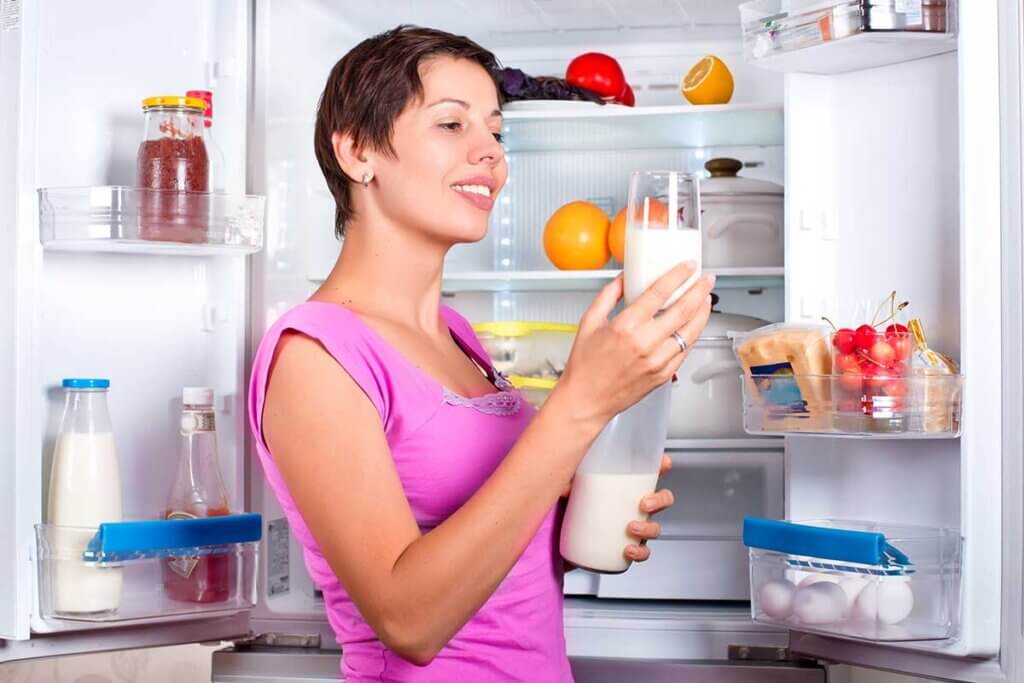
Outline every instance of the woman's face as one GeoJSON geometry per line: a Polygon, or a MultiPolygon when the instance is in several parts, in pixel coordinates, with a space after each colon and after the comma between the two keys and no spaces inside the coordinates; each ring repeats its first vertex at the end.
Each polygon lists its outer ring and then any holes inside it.
{"type": "Polygon", "coordinates": [[[423,61],[419,66],[424,98],[411,102],[395,121],[392,141],[396,157],[376,156],[374,167],[379,206],[386,216],[400,225],[409,226],[446,246],[462,242],[475,242],[485,237],[490,212],[507,177],[507,166],[500,140],[502,122],[495,84],[480,64],[466,60],[441,57],[423,61]]]}

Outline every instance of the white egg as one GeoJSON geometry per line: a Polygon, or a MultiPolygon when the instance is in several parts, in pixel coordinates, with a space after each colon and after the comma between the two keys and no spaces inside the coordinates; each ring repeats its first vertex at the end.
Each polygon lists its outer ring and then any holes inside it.
{"type": "Polygon", "coordinates": [[[852,609],[861,591],[868,585],[868,581],[863,578],[856,576],[850,576],[840,580],[839,585],[845,593],[847,598],[847,610],[852,609]]]}
{"type": "Polygon", "coordinates": [[[882,624],[891,625],[898,624],[908,617],[914,607],[914,597],[908,581],[904,579],[881,579],[867,583],[861,591],[853,607],[852,614],[855,618],[865,620],[876,620],[882,624]]]}
{"type": "Polygon", "coordinates": [[[798,585],[801,587],[812,585],[821,582],[825,582],[838,583],[839,579],[837,576],[831,574],[819,573],[810,573],[801,580],[798,585]]]}
{"type": "Polygon", "coordinates": [[[763,584],[758,591],[759,604],[764,613],[773,618],[782,619],[788,618],[792,612],[794,595],[796,591],[796,587],[788,581],[783,579],[769,581],[763,584]]]}
{"type": "Polygon", "coordinates": [[[796,592],[793,602],[793,614],[806,624],[828,624],[839,620],[845,611],[846,603],[846,595],[836,582],[829,581],[819,581],[809,585],[801,586],[796,592]]]}

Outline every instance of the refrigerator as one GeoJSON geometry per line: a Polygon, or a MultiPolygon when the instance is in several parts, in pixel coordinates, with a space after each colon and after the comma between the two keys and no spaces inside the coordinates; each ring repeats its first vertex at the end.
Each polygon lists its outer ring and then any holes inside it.
{"type": "Polygon", "coordinates": [[[720,310],[777,321],[814,322],[854,300],[898,290],[927,324],[931,343],[959,359],[964,377],[961,434],[947,439],[841,438],[834,436],[670,440],[674,487],[688,496],[711,495],[691,483],[738,472],[759,482],[737,496],[682,508],[720,518],[669,517],[677,533],[653,545],[651,564],[612,578],[572,573],[567,581],[566,638],[577,681],[841,681],[845,664],[944,680],[1024,681],[1022,435],[1024,420],[1021,107],[1024,88],[1024,11],[1015,0],[960,0],[953,35],[867,33],[789,53],[765,69],[745,59],[737,0],[467,0],[360,3],[349,0],[184,0],[172,6],[120,1],[0,0],[0,315],[7,325],[0,351],[7,386],[0,401],[0,661],[187,643],[235,642],[212,653],[214,681],[336,680],[339,650],[280,508],[262,478],[245,418],[249,358],[266,328],[315,289],[343,247],[333,235],[334,205],[312,154],[316,101],[331,65],[362,38],[405,22],[466,34],[526,73],[561,75],[572,56],[594,50],[616,55],[636,93],[637,107],[509,107],[503,125],[510,177],[482,243],[454,247],[445,265],[444,300],[474,322],[499,319],[575,321],[614,271],[556,271],[539,248],[545,216],[562,203],[584,197],[611,212],[623,203],[629,171],[661,167],[698,172],[712,156],[740,159],[746,175],[785,186],[784,266],[719,270],[720,310]],[[234,509],[263,515],[258,552],[251,553],[252,600],[187,611],[164,610],[154,572],[125,573],[126,594],[141,596],[130,614],[92,621],[47,618],[38,525],[45,523],[47,484],[62,405],[62,377],[110,377],[110,410],[120,458],[125,518],[159,518],[176,463],[181,387],[203,385],[215,389],[220,468],[234,509]],[[828,518],[953,529],[961,539],[954,634],[945,639],[888,641],[831,636],[752,621],[745,550],[738,536],[743,513],[798,520],[828,518]],[[142,98],[195,89],[214,91],[214,133],[224,156],[224,190],[260,224],[263,233],[240,247],[123,243],[105,237],[104,221],[115,222],[111,186],[134,186],[142,98]],[[681,75],[705,53],[725,59],[736,79],[735,96],[727,105],[690,106],[678,92],[681,75]],[[49,230],[64,215],[74,240],[49,230]]]}

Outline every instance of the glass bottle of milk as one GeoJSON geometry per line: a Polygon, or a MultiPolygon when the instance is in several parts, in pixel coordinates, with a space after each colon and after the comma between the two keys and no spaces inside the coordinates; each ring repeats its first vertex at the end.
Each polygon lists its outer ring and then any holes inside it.
{"type": "Polygon", "coordinates": [[[624,265],[624,298],[627,305],[631,303],[662,275],[680,263],[692,259],[697,265],[697,270],[666,302],[665,307],[677,300],[701,275],[701,211],[699,195],[699,180],[696,175],[673,171],[638,171],[631,175],[627,207],[624,265]]]}
{"type": "Polygon", "coordinates": [[[122,586],[121,568],[92,565],[80,559],[97,527],[100,523],[122,521],[122,495],[118,457],[107,402],[109,379],[63,379],[65,406],[54,452],[49,486],[47,521],[51,526],[50,537],[53,553],[51,587],[51,599],[55,613],[71,615],[112,613],[120,607],[122,586]]]}

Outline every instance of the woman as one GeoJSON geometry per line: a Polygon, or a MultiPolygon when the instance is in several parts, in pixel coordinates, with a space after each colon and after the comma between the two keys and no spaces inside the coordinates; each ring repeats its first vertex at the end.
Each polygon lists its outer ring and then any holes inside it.
{"type": "MultiPolygon", "coordinates": [[[[309,301],[289,311],[268,331],[256,355],[250,391],[250,417],[265,473],[305,551],[308,571],[324,595],[328,618],[342,646],[345,681],[571,681],[562,628],[562,564],[558,554],[558,501],[568,493],[575,468],[608,419],[672,377],[708,319],[713,278],[706,277],[656,318],[655,313],[692,272],[692,264],[679,265],[612,321],[607,318],[623,294],[620,278],[603,289],[584,315],[563,377],[541,410],[536,413],[495,370],[466,320],[439,303],[443,260],[450,246],[484,238],[491,208],[508,175],[499,135],[502,123],[492,55],[468,39],[428,29],[401,27],[364,41],[334,65],[316,114],[316,155],[337,204],[336,231],[346,239],[335,268],[309,301]]],[[[649,557],[643,542],[659,535],[657,523],[636,521],[629,528],[637,542],[622,550],[635,561],[649,557]]],[[[671,506],[671,493],[661,490],[643,501],[644,513],[671,506]]]]}

